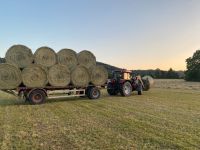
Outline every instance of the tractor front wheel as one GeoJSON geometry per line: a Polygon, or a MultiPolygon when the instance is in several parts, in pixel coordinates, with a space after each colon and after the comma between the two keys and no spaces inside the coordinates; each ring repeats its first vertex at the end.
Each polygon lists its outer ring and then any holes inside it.
{"type": "Polygon", "coordinates": [[[120,90],[120,94],[123,96],[130,96],[132,92],[132,84],[131,86],[130,82],[126,82],[122,84],[120,90]]]}
{"type": "Polygon", "coordinates": [[[107,90],[108,94],[111,95],[117,95],[118,93],[117,89],[116,91],[115,88],[112,87],[114,86],[110,83],[108,83],[107,90]]]}

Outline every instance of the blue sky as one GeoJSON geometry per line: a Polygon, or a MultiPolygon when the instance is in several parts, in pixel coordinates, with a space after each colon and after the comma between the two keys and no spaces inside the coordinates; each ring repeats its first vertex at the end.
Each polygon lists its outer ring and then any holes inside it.
{"type": "Polygon", "coordinates": [[[158,68],[167,70],[171,67],[176,70],[185,69],[185,59],[191,56],[195,50],[200,49],[200,0],[111,0],[39,0],[0,0],[0,56],[4,57],[7,49],[14,44],[24,44],[34,51],[41,46],[48,46],[54,49],[56,52],[63,48],[70,48],[78,52],[85,49],[90,50],[96,55],[98,61],[129,69],[154,69],[158,68]]]}

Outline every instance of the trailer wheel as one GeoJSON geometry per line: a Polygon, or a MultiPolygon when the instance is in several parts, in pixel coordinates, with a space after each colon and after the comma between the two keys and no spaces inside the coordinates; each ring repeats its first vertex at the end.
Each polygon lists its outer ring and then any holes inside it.
{"type": "Polygon", "coordinates": [[[39,89],[35,90],[34,90],[30,92],[28,98],[29,98],[29,102],[34,105],[36,104],[40,104],[44,103],[46,99],[46,95],[44,91],[39,89]]]}
{"type": "Polygon", "coordinates": [[[132,84],[131,86],[130,82],[125,82],[125,83],[121,85],[120,92],[121,95],[124,96],[130,96],[132,92],[132,84]]]}
{"type": "Polygon", "coordinates": [[[88,98],[93,99],[98,99],[99,98],[101,93],[100,94],[100,90],[96,87],[92,87],[88,89],[88,98]]]}

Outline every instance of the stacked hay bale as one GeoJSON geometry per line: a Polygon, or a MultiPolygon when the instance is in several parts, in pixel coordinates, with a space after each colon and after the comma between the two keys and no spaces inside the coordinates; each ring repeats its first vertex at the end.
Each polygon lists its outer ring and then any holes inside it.
{"type": "Polygon", "coordinates": [[[22,81],[22,78],[20,69],[19,69],[13,65],[5,63],[6,64],[0,64],[0,89],[3,90],[10,89],[14,89],[20,85],[22,81]]]}
{"type": "Polygon", "coordinates": [[[64,87],[70,85],[77,87],[85,87],[91,84],[95,85],[95,86],[99,85],[103,85],[106,81],[108,77],[107,70],[101,66],[96,66],[96,58],[90,51],[84,50],[77,54],[76,52],[70,49],[62,49],[56,54],[54,50],[48,47],[42,47],[38,48],[34,54],[32,53],[31,49],[23,45],[15,45],[8,49],[5,57],[6,63],[0,65],[0,89],[15,89],[19,86],[25,86],[31,88],[38,88],[48,86],[64,87]]]}

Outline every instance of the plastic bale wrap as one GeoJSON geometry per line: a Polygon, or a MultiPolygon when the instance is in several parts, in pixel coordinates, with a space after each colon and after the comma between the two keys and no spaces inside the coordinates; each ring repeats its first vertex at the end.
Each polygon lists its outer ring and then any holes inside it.
{"type": "Polygon", "coordinates": [[[52,49],[48,47],[41,47],[37,49],[34,55],[34,62],[35,64],[39,64],[44,66],[46,67],[50,67],[56,64],[57,62],[57,56],[53,49],[52,49]]]}
{"type": "Polygon", "coordinates": [[[23,45],[14,45],[8,49],[6,53],[5,60],[6,58],[6,63],[12,64],[15,65],[20,68],[24,68],[32,64],[33,63],[33,59],[34,59],[32,51],[27,47],[23,45]]]}
{"type": "Polygon", "coordinates": [[[47,75],[49,83],[49,84],[53,86],[67,86],[70,82],[70,72],[69,68],[64,65],[58,64],[57,64],[53,66],[49,69],[48,73],[48,77],[47,75]]]}
{"type": "Polygon", "coordinates": [[[6,64],[0,64],[0,89],[3,90],[8,90],[15,89],[21,84],[22,80],[21,73],[20,69],[15,66],[14,65],[5,63],[6,64]]]}
{"type": "Polygon", "coordinates": [[[71,75],[71,81],[73,85],[79,87],[83,87],[88,86],[89,82],[90,82],[90,78],[88,70],[86,67],[82,66],[78,65],[80,66],[78,66],[74,69],[72,70],[71,75]]]}
{"type": "Polygon", "coordinates": [[[108,78],[108,73],[106,69],[104,68],[106,67],[100,66],[96,66],[92,68],[90,72],[90,76],[92,84],[97,85],[104,85],[106,82],[108,78]]]}
{"type": "Polygon", "coordinates": [[[147,91],[151,88],[152,88],[152,87],[154,83],[154,79],[150,76],[146,76],[142,77],[142,80],[144,85],[144,89],[142,90],[147,91]]]}
{"type": "Polygon", "coordinates": [[[39,65],[33,64],[35,65],[32,65],[28,67],[23,69],[22,74],[22,78],[23,84],[27,87],[32,88],[36,88],[45,87],[48,82],[47,77],[46,71],[39,65]]]}
{"type": "Polygon", "coordinates": [[[96,66],[96,58],[93,53],[89,52],[91,51],[84,50],[80,52],[80,54],[79,52],[77,56],[78,60],[78,64],[83,66],[87,68],[87,69],[91,69],[92,67],[96,66]]]}
{"type": "Polygon", "coordinates": [[[64,49],[60,50],[57,54],[58,64],[61,64],[66,66],[71,70],[72,70],[76,67],[78,63],[77,56],[76,52],[70,49],[64,49]]]}

